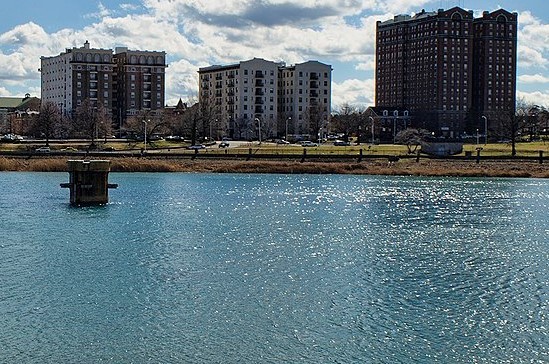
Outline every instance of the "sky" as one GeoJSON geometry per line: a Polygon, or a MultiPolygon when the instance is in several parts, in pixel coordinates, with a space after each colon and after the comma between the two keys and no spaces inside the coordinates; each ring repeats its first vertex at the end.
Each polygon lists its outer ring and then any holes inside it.
{"type": "Polygon", "coordinates": [[[502,8],[519,14],[517,89],[517,97],[529,103],[549,107],[549,2],[545,0],[476,0],[449,1],[445,0],[213,0],[46,0],[6,0],[0,12],[0,96],[19,97],[27,93],[40,98],[40,57],[58,55],[67,48],[81,47],[87,39],[92,48],[114,49],[121,46],[136,50],[165,51],[167,55],[166,84],[166,104],[173,105],[181,98],[185,101],[196,99],[198,88],[198,67],[236,63],[256,57],[278,62],[282,61],[289,65],[314,59],[332,66],[332,108],[336,110],[343,105],[370,106],[374,104],[375,29],[377,20],[385,21],[398,14],[411,14],[457,6],[474,11],[475,16],[481,16],[482,11],[502,8]]]}

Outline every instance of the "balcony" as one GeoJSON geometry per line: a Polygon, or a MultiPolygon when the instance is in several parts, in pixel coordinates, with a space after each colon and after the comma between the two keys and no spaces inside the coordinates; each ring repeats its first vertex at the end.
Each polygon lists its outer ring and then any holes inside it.
{"type": "Polygon", "coordinates": [[[318,74],[313,72],[311,73],[310,74],[310,79],[313,80],[318,80],[319,78],[318,74]]]}
{"type": "Polygon", "coordinates": [[[311,90],[310,93],[310,97],[314,97],[315,98],[319,97],[319,96],[318,92],[311,90]]]}
{"type": "Polygon", "coordinates": [[[264,78],[264,75],[262,71],[256,71],[255,74],[255,78],[264,78]]]}
{"type": "Polygon", "coordinates": [[[264,93],[262,89],[256,89],[255,94],[255,95],[262,96],[264,95],[264,93]]]}
{"type": "Polygon", "coordinates": [[[234,72],[230,72],[227,77],[231,79],[235,78],[235,73],[234,72]]]}
{"type": "Polygon", "coordinates": [[[264,87],[265,85],[264,81],[261,79],[257,79],[255,82],[255,86],[258,87],[264,87]]]}
{"type": "Polygon", "coordinates": [[[264,102],[262,98],[258,97],[255,99],[255,103],[256,105],[260,105],[264,104],[264,102]]]}
{"type": "Polygon", "coordinates": [[[311,81],[310,84],[310,88],[314,88],[315,89],[319,87],[319,86],[318,82],[314,81],[311,81]]]}
{"type": "Polygon", "coordinates": [[[256,106],[255,109],[255,113],[258,114],[263,114],[264,111],[262,106],[256,106]]]}

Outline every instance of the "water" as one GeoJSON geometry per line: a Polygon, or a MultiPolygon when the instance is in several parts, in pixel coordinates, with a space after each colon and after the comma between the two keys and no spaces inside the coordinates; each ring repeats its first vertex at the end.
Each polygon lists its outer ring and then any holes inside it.
{"type": "Polygon", "coordinates": [[[108,206],[77,208],[68,206],[68,191],[58,186],[69,178],[66,173],[0,173],[0,260],[0,363],[180,363],[275,363],[286,362],[313,363],[512,363],[549,362],[548,328],[549,181],[532,179],[465,179],[400,177],[171,174],[111,174],[110,181],[121,186],[112,192],[108,206]]]}

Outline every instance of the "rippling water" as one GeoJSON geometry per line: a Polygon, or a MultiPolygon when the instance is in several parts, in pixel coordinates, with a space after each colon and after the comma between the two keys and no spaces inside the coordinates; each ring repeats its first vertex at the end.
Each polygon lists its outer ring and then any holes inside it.
{"type": "Polygon", "coordinates": [[[362,363],[488,363],[549,362],[548,325],[549,181],[532,179],[467,179],[353,176],[161,174],[111,174],[110,181],[121,186],[112,192],[108,206],[77,208],[68,206],[68,191],[58,187],[69,178],[63,173],[0,173],[0,236],[0,363],[132,363],[152,362],[235,363],[239,362],[362,363]]]}

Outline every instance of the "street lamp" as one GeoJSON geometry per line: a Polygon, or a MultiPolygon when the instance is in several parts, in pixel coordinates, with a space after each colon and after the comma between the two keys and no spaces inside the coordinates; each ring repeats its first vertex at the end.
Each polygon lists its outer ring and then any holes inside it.
{"type": "Polygon", "coordinates": [[[482,118],[484,119],[484,123],[485,139],[485,146],[487,143],[487,117],[483,115],[482,118]]]}
{"type": "Polygon", "coordinates": [[[476,132],[476,143],[478,146],[479,142],[479,130],[477,127],[476,132]]]}
{"type": "MultiPolygon", "coordinates": [[[[144,150],[146,153],[147,147],[147,121],[144,120],[142,121],[144,125],[144,150]]],[[[148,121],[150,121],[149,119],[148,121]]]]}
{"type": "Polygon", "coordinates": [[[258,132],[259,146],[261,143],[261,122],[259,118],[255,118],[255,120],[258,124],[258,132]]]}
{"type": "Polygon", "coordinates": [[[372,145],[374,145],[374,118],[371,116],[369,116],[369,118],[371,121],[371,127],[372,141],[372,145]]]}
{"type": "Polygon", "coordinates": [[[291,119],[291,117],[289,117],[286,119],[285,126],[285,139],[287,142],[288,138],[288,123],[291,119]]]}

